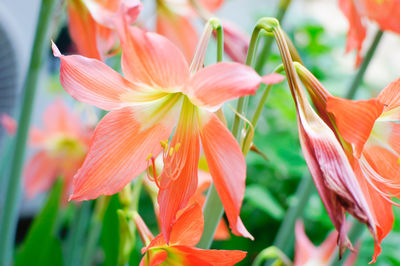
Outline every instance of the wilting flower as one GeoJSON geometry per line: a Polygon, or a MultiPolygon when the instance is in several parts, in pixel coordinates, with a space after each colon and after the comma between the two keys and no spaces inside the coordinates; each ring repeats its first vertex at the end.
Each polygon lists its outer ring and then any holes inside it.
{"type": "MultiPolygon", "coordinates": [[[[390,199],[399,195],[400,183],[400,167],[399,160],[400,144],[399,140],[400,132],[399,122],[400,118],[400,80],[396,80],[390,84],[380,93],[378,97],[370,100],[361,100],[355,101],[332,96],[306,69],[300,68],[305,81],[308,85],[313,84],[313,86],[307,86],[310,93],[320,115],[335,133],[344,151],[358,181],[358,186],[356,190],[348,188],[346,190],[352,193],[362,194],[367,204],[364,214],[349,212],[363,222],[368,224],[376,242],[373,262],[380,253],[380,242],[391,230],[393,223],[392,205],[398,205],[390,199]]],[[[349,203],[341,203],[348,210],[349,203]]]]}
{"type": "MultiPolygon", "coordinates": [[[[183,54],[169,40],[155,33],[147,33],[137,28],[129,28],[126,23],[119,28],[122,51],[122,70],[126,79],[100,61],[79,56],[63,56],[53,44],[54,55],[61,58],[60,82],[66,91],[78,100],[110,111],[97,126],[88,155],[82,167],[74,178],[74,192],[70,199],[83,200],[92,199],[104,194],[114,194],[147,168],[149,158],[163,152],[164,166],[161,176],[155,179],[160,188],[158,199],[164,237],[168,240],[171,227],[179,210],[185,207],[189,199],[196,192],[199,155],[200,151],[200,139],[214,183],[225,208],[233,233],[250,237],[239,216],[245,187],[246,165],[238,143],[226,127],[212,111],[217,110],[226,101],[255,92],[261,82],[270,84],[282,81],[283,77],[276,74],[260,77],[252,68],[236,63],[219,63],[205,68],[195,73],[188,65],[183,54]],[[170,143],[168,141],[176,124],[175,132],[170,143]]],[[[203,62],[193,62],[192,66],[201,66],[203,62]]]]}
{"type": "Polygon", "coordinates": [[[250,39],[250,37],[237,26],[231,22],[226,20],[222,22],[224,35],[224,49],[225,51],[233,61],[241,63],[245,63],[247,55],[250,39]]]}
{"type": "MultiPolygon", "coordinates": [[[[197,12],[193,8],[189,0],[159,0],[157,3],[157,11],[156,32],[170,39],[170,40],[181,49],[187,60],[191,60],[193,56],[199,39],[197,31],[191,21],[191,18],[198,16],[197,12]]],[[[224,0],[199,0],[198,3],[208,11],[212,12],[219,8],[223,4],[224,0]]]]}
{"type": "Polygon", "coordinates": [[[357,52],[357,66],[361,60],[360,51],[361,51],[363,42],[366,36],[365,18],[377,23],[381,29],[400,33],[400,22],[398,18],[400,17],[400,0],[339,0],[339,7],[348,19],[350,26],[348,34],[346,51],[350,51],[356,48],[357,52]]]}
{"type": "Polygon", "coordinates": [[[194,204],[186,209],[177,219],[172,226],[170,239],[168,244],[162,234],[160,234],[154,238],[139,215],[135,213],[135,222],[142,240],[149,243],[146,247],[142,249],[142,253],[145,254],[140,264],[141,266],[154,265],[227,265],[233,265],[241,260],[246,256],[246,252],[235,250],[205,250],[194,247],[199,241],[203,231],[204,223],[201,208],[198,204],[194,204]]]}
{"type": "Polygon", "coordinates": [[[72,39],[77,47],[78,53],[87,57],[94,58],[102,60],[107,53],[114,47],[116,41],[115,20],[119,18],[119,16],[125,16],[131,24],[136,20],[136,19],[141,9],[141,4],[139,0],[68,0],[69,30],[72,39]]]}
{"type": "Polygon", "coordinates": [[[32,148],[36,148],[37,152],[31,157],[25,166],[24,177],[24,184],[27,198],[31,198],[41,192],[48,190],[58,177],[63,178],[64,182],[64,204],[72,190],[72,180],[74,175],[82,164],[87,152],[92,131],[92,129],[87,127],[83,124],[78,116],[71,112],[65,104],[61,100],[57,100],[46,109],[43,116],[43,128],[41,129],[35,127],[30,130],[30,144],[32,148]]]}
{"type": "MultiPolygon", "coordinates": [[[[315,247],[312,243],[308,238],[304,231],[304,227],[303,222],[297,220],[295,228],[295,239],[296,237],[295,251],[294,266],[317,265],[332,265],[334,259],[336,254],[336,245],[338,236],[337,231],[331,232],[328,236],[324,241],[319,247],[315,247]]],[[[353,265],[357,258],[357,252],[353,252],[343,264],[349,266],[353,265]]]]}

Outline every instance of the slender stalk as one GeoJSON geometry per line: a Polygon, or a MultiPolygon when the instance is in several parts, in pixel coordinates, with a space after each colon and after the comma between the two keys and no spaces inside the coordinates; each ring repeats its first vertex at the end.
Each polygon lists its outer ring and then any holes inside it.
{"type": "MultiPolygon", "coordinates": [[[[246,61],[246,65],[251,66],[253,62],[254,57],[257,47],[257,41],[259,36],[259,32],[263,29],[257,24],[254,29],[251,38],[247,55],[246,61]]],[[[232,133],[237,139],[239,136],[239,131],[241,118],[237,115],[235,115],[233,124],[232,129],[232,133]]],[[[238,99],[238,100],[236,109],[239,114],[243,114],[243,110],[245,105],[246,97],[242,97],[238,99]]]]}
{"type": "Polygon", "coordinates": [[[91,217],[88,234],[87,240],[85,241],[85,245],[82,262],[82,266],[87,266],[92,265],[93,257],[95,253],[97,242],[98,242],[102,227],[102,221],[110,199],[110,197],[104,196],[97,199],[95,203],[94,213],[91,217]]]}
{"type": "Polygon", "coordinates": [[[221,219],[224,212],[224,208],[217,192],[213,183],[208,191],[206,202],[203,209],[204,219],[204,228],[202,236],[197,246],[200,248],[208,249],[211,246],[216,229],[218,224],[221,219]]]}
{"type": "Polygon", "coordinates": [[[73,222],[70,228],[67,241],[66,252],[67,256],[65,258],[65,265],[80,265],[83,257],[83,252],[84,248],[83,246],[85,234],[88,224],[89,218],[91,214],[90,205],[90,201],[84,201],[78,208],[75,213],[73,222]]]}
{"type": "Polygon", "coordinates": [[[373,40],[363,60],[361,65],[348,90],[346,96],[346,98],[350,99],[354,98],[355,95],[359,86],[362,81],[366,71],[373,56],[383,35],[383,31],[378,29],[373,40]]]}
{"type": "Polygon", "coordinates": [[[17,223],[18,209],[20,194],[20,179],[23,163],[27,138],[36,91],[39,73],[42,65],[45,49],[49,46],[50,42],[48,38],[50,22],[55,6],[58,1],[54,0],[42,0],[40,10],[30,62],[23,90],[23,100],[19,120],[15,146],[8,184],[5,197],[6,201],[3,209],[0,232],[0,266],[7,266],[11,264],[12,251],[14,247],[14,236],[17,223]]]}
{"type": "MultiPolygon", "coordinates": [[[[260,53],[258,55],[257,60],[255,65],[255,69],[260,75],[263,71],[263,68],[270,54],[270,53],[274,39],[272,38],[267,38],[269,39],[265,39],[264,44],[262,48],[260,53]]],[[[287,10],[291,2],[291,0],[281,0],[279,3],[276,16],[275,16],[277,20],[281,22],[281,25],[287,10]]]]}

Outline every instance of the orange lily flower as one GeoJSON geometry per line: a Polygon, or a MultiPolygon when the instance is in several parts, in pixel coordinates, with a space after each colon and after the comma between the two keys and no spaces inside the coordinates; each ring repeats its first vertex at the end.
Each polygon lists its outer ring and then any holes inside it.
{"type": "Polygon", "coordinates": [[[72,192],[72,180],[74,175],[82,164],[88,149],[89,142],[92,132],[90,128],[84,126],[81,122],[79,117],[72,113],[68,108],[61,100],[57,100],[46,109],[43,116],[44,129],[32,128],[30,134],[30,142],[31,146],[38,149],[38,152],[30,158],[25,167],[24,176],[24,182],[27,198],[32,198],[36,195],[49,189],[58,177],[64,178],[64,203],[67,203],[67,196],[72,192]]]}
{"type": "MultiPolygon", "coordinates": [[[[189,200],[186,208],[179,211],[177,215],[183,212],[188,208],[195,203],[199,203],[202,208],[205,204],[206,198],[204,194],[211,184],[212,180],[211,175],[207,172],[199,169],[198,174],[198,186],[195,193],[189,200]]],[[[159,211],[159,206],[157,202],[157,196],[159,189],[154,182],[150,181],[151,177],[144,179],[144,183],[146,188],[149,193],[153,203],[155,212],[159,224],[160,226],[159,211]]],[[[214,235],[214,240],[225,240],[230,238],[230,234],[227,226],[224,220],[222,218],[218,225],[214,235]]]]}
{"type": "Polygon", "coordinates": [[[114,20],[121,15],[126,16],[130,23],[134,22],[139,14],[142,6],[139,0],[68,0],[69,30],[72,39],[77,47],[78,53],[87,57],[103,60],[105,55],[114,47],[116,40],[116,34],[114,30],[115,26],[114,20]]]}
{"type": "Polygon", "coordinates": [[[141,266],[154,265],[196,265],[200,266],[213,265],[219,265],[223,266],[233,265],[241,260],[246,256],[246,252],[235,250],[205,250],[194,247],[200,240],[203,230],[204,225],[202,212],[199,204],[194,204],[185,210],[174,223],[172,227],[169,245],[161,233],[154,238],[138,214],[135,215],[135,222],[142,239],[146,242],[150,242],[147,247],[142,249],[144,256],[140,263],[141,266]]]}
{"type": "Polygon", "coordinates": [[[391,205],[399,205],[392,201],[391,197],[399,196],[400,182],[400,166],[398,162],[400,150],[399,139],[400,129],[398,125],[400,118],[400,79],[391,83],[380,93],[378,97],[370,100],[350,100],[332,96],[308,71],[303,76],[307,83],[307,77],[312,85],[308,87],[314,103],[321,117],[336,134],[337,138],[341,143],[358,181],[357,194],[361,190],[367,204],[368,214],[359,215],[349,211],[353,215],[369,226],[371,232],[375,239],[375,249],[373,259],[374,263],[381,250],[380,245],[382,240],[391,230],[394,218],[391,205]]]}
{"type": "MultiPolygon", "coordinates": [[[[336,249],[338,233],[334,231],[328,235],[328,236],[324,241],[319,247],[315,247],[305,234],[303,222],[299,220],[296,222],[295,231],[296,244],[295,245],[295,251],[294,266],[313,265],[332,265],[336,249]]],[[[352,252],[348,259],[344,263],[344,265],[349,266],[354,265],[357,258],[357,252],[352,252]]]]}
{"type": "Polygon", "coordinates": [[[162,224],[162,231],[167,242],[177,212],[186,206],[189,199],[196,192],[199,155],[200,151],[200,138],[214,183],[224,205],[233,233],[251,238],[239,216],[245,188],[246,166],[240,147],[230,132],[212,111],[218,110],[224,102],[235,98],[254,93],[261,82],[270,84],[282,81],[284,76],[274,74],[261,77],[250,67],[236,63],[218,63],[195,72],[203,64],[194,60],[190,69],[181,51],[163,36],[153,33],[147,33],[137,28],[129,28],[125,22],[119,29],[122,51],[122,68],[125,78],[100,61],[79,56],[62,56],[53,43],[54,55],[61,59],[60,81],[65,90],[78,100],[111,111],[100,122],[95,130],[90,149],[83,165],[74,178],[74,192],[70,199],[85,200],[92,199],[104,194],[109,195],[118,192],[128,183],[147,168],[149,157],[156,156],[163,150],[164,167],[160,177],[154,177],[160,189],[158,199],[162,224]],[[177,124],[170,146],[167,141],[171,135],[177,124]]]}
{"type": "Polygon", "coordinates": [[[382,30],[386,30],[398,33],[400,33],[400,22],[398,19],[400,16],[400,0],[339,0],[339,7],[348,19],[350,26],[347,39],[347,52],[356,49],[357,51],[357,56],[356,65],[359,65],[362,59],[359,52],[361,51],[363,42],[366,36],[366,28],[363,22],[363,19],[368,19],[377,23],[382,30]]]}
{"type": "MultiPolygon", "coordinates": [[[[189,0],[157,0],[157,11],[156,32],[166,37],[179,47],[189,62],[192,59],[199,39],[198,34],[190,19],[197,16],[196,12],[192,7],[189,0]]],[[[198,0],[202,7],[211,12],[216,10],[223,4],[224,0],[198,0]]]]}

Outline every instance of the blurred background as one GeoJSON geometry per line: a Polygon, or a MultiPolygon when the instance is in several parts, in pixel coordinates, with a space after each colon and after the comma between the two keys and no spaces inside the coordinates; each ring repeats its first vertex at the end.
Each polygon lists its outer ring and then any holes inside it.
{"type": "MultiPolygon", "coordinates": [[[[290,206],[295,206],[299,199],[294,195],[302,179],[310,177],[299,144],[294,104],[288,88],[285,82],[274,87],[264,108],[263,115],[257,127],[254,143],[264,154],[266,158],[251,152],[247,158],[248,166],[248,177],[245,200],[243,206],[241,216],[251,234],[257,237],[255,241],[233,236],[227,241],[214,241],[213,248],[219,249],[237,249],[249,251],[247,257],[240,265],[249,265],[261,250],[273,244],[277,232],[290,206]]],[[[348,22],[334,0],[293,0],[281,24],[294,42],[306,66],[325,86],[333,95],[344,96],[356,71],[354,65],[356,53],[345,53],[348,22]]],[[[16,118],[22,82],[26,74],[40,4],[40,0],[0,0],[0,113],[7,113],[16,118]]],[[[386,32],[368,68],[362,85],[359,89],[356,97],[362,99],[373,97],[390,82],[396,79],[400,73],[400,39],[398,35],[386,32]]],[[[253,28],[258,19],[265,16],[276,16],[278,0],[229,0],[217,13],[218,17],[233,21],[250,35],[253,28]]],[[[61,96],[72,106],[79,108],[77,103],[62,89],[58,81],[58,63],[48,49],[48,58],[41,78],[32,121],[32,125],[40,125],[42,112],[53,99],[61,96]],[[52,74],[47,76],[46,71],[52,74]]],[[[319,245],[333,228],[315,188],[302,215],[308,236],[314,244],[319,245]]],[[[400,212],[399,208],[394,208],[396,218],[394,228],[382,245],[382,254],[379,258],[378,265],[400,265],[400,212]]],[[[22,240],[33,217],[43,203],[44,194],[31,201],[23,200],[18,229],[18,241],[22,240]]],[[[365,229],[357,265],[366,265],[370,260],[373,249],[373,239],[365,229]]],[[[145,220],[154,222],[148,224],[155,232],[157,227],[150,199],[143,193],[139,208],[145,220]]],[[[52,37],[63,52],[67,53],[71,43],[65,23],[52,37]]],[[[145,8],[139,18],[139,23],[151,26],[154,21],[154,2],[149,0],[143,0],[145,8]]],[[[271,72],[281,61],[274,44],[273,51],[264,69],[264,73],[271,72]]],[[[287,254],[293,254],[294,232],[291,239],[284,244],[287,254]]],[[[0,129],[0,152],[4,152],[7,135],[0,129]]],[[[366,42],[370,43],[376,24],[370,23],[366,42]]],[[[210,61],[214,60],[215,43],[209,50],[210,61]]],[[[233,114],[226,105],[225,110],[230,122],[233,114]]],[[[254,111],[250,103],[250,114],[254,111]]],[[[33,151],[28,150],[27,157],[33,151]]]]}

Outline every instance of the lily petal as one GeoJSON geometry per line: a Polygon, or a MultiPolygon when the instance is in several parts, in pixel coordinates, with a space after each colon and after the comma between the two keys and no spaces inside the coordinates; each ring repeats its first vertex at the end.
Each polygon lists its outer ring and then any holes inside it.
{"type": "Polygon", "coordinates": [[[185,212],[177,219],[175,223],[172,227],[170,238],[170,245],[195,246],[199,242],[203,232],[204,223],[202,210],[199,204],[196,203],[185,210],[185,212]]]}
{"type": "Polygon", "coordinates": [[[243,96],[255,93],[261,83],[270,84],[278,83],[284,80],[283,76],[279,74],[272,74],[262,77],[261,77],[251,68],[245,65],[233,62],[227,63],[218,63],[204,68],[197,72],[191,79],[187,88],[187,94],[191,101],[196,105],[214,110],[218,109],[224,102],[230,100],[243,96]]]}
{"type": "Polygon", "coordinates": [[[200,144],[196,108],[186,99],[183,104],[181,116],[169,149],[164,153],[164,167],[161,176],[161,185],[158,196],[158,201],[160,208],[161,231],[168,244],[170,240],[170,235],[172,227],[176,220],[178,211],[186,207],[189,200],[196,190],[197,186],[198,165],[200,152],[200,144]]]}
{"type": "Polygon", "coordinates": [[[124,101],[120,99],[123,94],[130,94],[135,93],[137,87],[125,79],[117,72],[112,69],[102,62],[95,59],[91,59],[76,55],[66,56],[62,55],[54,43],[52,45],[54,56],[61,58],[60,80],[61,84],[70,95],[81,102],[94,105],[99,108],[106,110],[112,110],[124,107],[124,101]]]}
{"type": "Polygon", "coordinates": [[[349,0],[339,0],[339,6],[342,11],[347,18],[349,22],[349,29],[347,39],[347,44],[346,51],[348,52],[354,49],[358,50],[357,51],[357,56],[356,65],[360,65],[358,64],[362,61],[360,53],[362,49],[362,44],[366,36],[366,29],[362,22],[360,15],[353,1],[349,0]]]}
{"type": "Polygon", "coordinates": [[[175,246],[172,248],[178,251],[176,252],[183,256],[183,265],[189,265],[220,266],[229,266],[234,265],[242,260],[246,257],[247,252],[236,250],[205,250],[193,247],[183,246],[175,246]]]}
{"type": "Polygon", "coordinates": [[[161,152],[160,140],[168,139],[175,124],[170,120],[164,123],[156,123],[149,128],[139,122],[137,112],[134,108],[127,107],[122,109],[110,112],[102,119],[96,128],[88,154],[83,165],[74,178],[74,192],[70,199],[79,200],[83,200],[94,199],[101,195],[110,195],[118,192],[135,177],[146,169],[147,165],[147,158],[151,153],[155,156],[161,152]]]}
{"type": "Polygon", "coordinates": [[[122,70],[124,74],[130,81],[140,83],[146,84],[157,89],[169,92],[175,92],[180,91],[182,86],[189,77],[189,69],[187,61],[181,51],[170,41],[159,34],[147,32],[136,27],[129,27],[125,20],[123,25],[118,25],[118,31],[121,39],[122,55],[122,70]]]}
{"type": "Polygon", "coordinates": [[[79,53],[84,56],[101,60],[102,56],[100,55],[99,50],[97,45],[96,24],[90,13],[82,1],[83,0],[69,0],[68,3],[69,32],[73,41],[76,45],[79,53]]]}
{"type": "Polygon", "coordinates": [[[350,213],[362,222],[368,225],[375,239],[377,238],[376,228],[370,206],[365,198],[359,182],[342,147],[333,132],[315,112],[309,103],[303,90],[299,89],[293,93],[296,103],[300,140],[304,155],[315,184],[322,200],[327,210],[329,217],[339,233],[338,241],[340,254],[344,253],[344,248],[352,246],[346,235],[345,216],[345,210],[350,213]]]}
{"type": "Polygon", "coordinates": [[[0,123],[4,128],[6,131],[8,135],[12,136],[16,134],[17,128],[18,126],[16,120],[12,118],[12,117],[5,113],[4,113],[0,115],[0,123]]]}
{"type": "Polygon", "coordinates": [[[199,3],[205,8],[209,11],[212,12],[216,11],[217,9],[221,7],[221,5],[226,1],[224,0],[199,0],[199,3]]]}
{"type": "Polygon", "coordinates": [[[239,216],[245,190],[246,170],[246,165],[244,157],[238,144],[230,132],[215,114],[204,111],[200,116],[200,122],[201,126],[200,133],[202,145],[209,168],[212,177],[217,191],[224,206],[226,214],[228,218],[231,230],[234,234],[252,239],[253,238],[244,226],[239,216]]]}
{"type": "Polygon", "coordinates": [[[306,264],[315,254],[316,247],[313,244],[309,239],[305,233],[304,229],[304,225],[302,221],[298,220],[295,225],[295,252],[294,265],[306,265],[306,264]]]}
{"type": "Polygon", "coordinates": [[[185,56],[188,63],[192,58],[198,42],[198,35],[196,30],[188,18],[165,11],[158,12],[156,27],[156,32],[166,37],[175,44],[175,45],[179,47],[185,56]]]}
{"type": "Polygon", "coordinates": [[[79,135],[82,130],[80,121],[79,117],[70,111],[66,105],[62,100],[58,99],[48,106],[43,115],[44,131],[50,134],[53,133],[62,132],[65,134],[69,133],[75,135],[79,135]]]}
{"type": "Polygon", "coordinates": [[[377,98],[379,101],[385,105],[385,111],[389,111],[400,106],[400,78],[392,82],[381,91],[377,98]]]}
{"type": "Polygon", "coordinates": [[[347,142],[353,145],[354,153],[357,158],[359,158],[364,147],[365,142],[367,141],[371,133],[373,127],[376,120],[382,113],[384,106],[381,102],[375,99],[367,100],[359,100],[357,101],[345,99],[337,97],[329,96],[327,100],[327,111],[334,115],[337,127],[340,134],[347,142]]]}
{"type": "Polygon", "coordinates": [[[58,165],[57,161],[48,156],[47,151],[40,151],[30,159],[25,167],[24,174],[24,182],[26,194],[27,198],[30,199],[37,195],[37,194],[48,190],[57,178],[58,165]]]}

